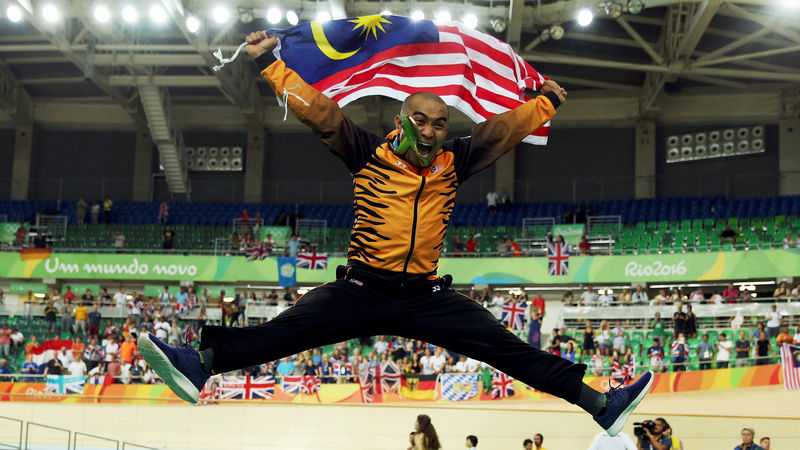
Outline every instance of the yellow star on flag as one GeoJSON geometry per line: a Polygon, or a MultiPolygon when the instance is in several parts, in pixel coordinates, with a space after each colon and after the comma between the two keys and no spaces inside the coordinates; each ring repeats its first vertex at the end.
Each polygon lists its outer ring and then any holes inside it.
{"type": "Polygon", "coordinates": [[[360,16],[354,19],[348,21],[356,24],[353,29],[353,31],[357,30],[359,27],[363,27],[359,35],[360,36],[366,33],[365,40],[369,38],[370,31],[377,40],[377,29],[380,29],[385,35],[386,31],[381,24],[386,23],[392,24],[391,22],[380,15],[372,15],[368,16],[360,16]]]}

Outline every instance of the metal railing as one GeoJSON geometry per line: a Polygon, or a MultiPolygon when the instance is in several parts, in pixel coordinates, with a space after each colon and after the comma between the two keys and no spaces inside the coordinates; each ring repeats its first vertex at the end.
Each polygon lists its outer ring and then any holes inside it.
{"type": "MultiPolygon", "coordinates": [[[[19,429],[17,443],[16,445],[9,444],[4,442],[0,441],[0,448],[4,448],[21,449],[22,447],[23,439],[24,421],[14,418],[4,416],[0,416],[0,430],[4,430],[12,427],[6,427],[1,424],[7,421],[10,422],[19,423],[19,429]]],[[[5,431],[2,433],[0,433],[0,437],[6,436],[9,437],[12,435],[5,431]]],[[[15,428],[17,426],[11,425],[15,428]]]]}
{"type": "MultiPolygon", "coordinates": [[[[16,442],[12,444],[8,444],[4,442],[0,442],[0,448],[20,449],[31,449],[40,447],[51,448],[63,448],[67,450],[76,450],[87,446],[79,442],[79,437],[90,438],[94,440],[109,443],[118,450],[127,448],[148,449],[156,450],[156,447],[150,447],[115,439],[108,438],[91,434],[45,424],[27,421],[20,419],[3,416],[0,416],[0,421],[7,421],[18,424],[18,430],[16,442]],[[66,441],[63,447],[56,442],[63,442],[60,437],[57,441],[51,437],[46,439],[48,443],[36,443],[37,437],[35,435],[37,429],[46,429],[60,433],[66,433],[66,441]]],[[[11,436],[7,433],[0,433],[0,436],[11,436]]],[[[102,448],[110,448],[103,444],[102,448]]]]}

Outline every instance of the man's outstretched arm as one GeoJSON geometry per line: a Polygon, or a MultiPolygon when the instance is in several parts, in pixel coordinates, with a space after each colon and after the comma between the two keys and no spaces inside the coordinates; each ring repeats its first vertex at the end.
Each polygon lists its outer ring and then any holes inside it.
{"type": "Polygon", "coordinates": [[[280,60],[274,61],[271,54],[278,44],[278,39],[273,35],[268,35],[264,30],[249,34],[246,39],[248,53],[255,58],[264,79],[268,82],[275,93],[281,100],[285,99],[291,112],[302,122],[310,127],[329,149],[343,160],[352,173],[357,171],[363,163],[363,149],[376,147],[364,141],[374,141],[376,137],[355,126],[342,112],[337,103],[324,95],[304,81],[297,73],[290,69],[280,60]]]}
{"type": "Polygon", "coordinates": [[[483,122],[476,125],[472,128],[471,142],[468,156],[459,174],[459,178],[464,180],[490,165],[514,147],[527,136],[543,125],[555,115],[556,108],[566,100],[567,92],[551,79],[544,83],[540,95],[532,99],[510,111],[496,115],[483,122]]]}

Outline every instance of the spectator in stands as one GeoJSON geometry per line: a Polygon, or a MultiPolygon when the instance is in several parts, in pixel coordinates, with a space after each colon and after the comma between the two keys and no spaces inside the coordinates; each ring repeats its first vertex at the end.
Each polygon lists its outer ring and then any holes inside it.
{"type": "Polygon", "coordinates": [[[686,334],[688,338],[697,338],[697,324],[696,315],[693,311],[693,308],[691,304],[687,304],[686,307],[686,334]]]}
{"type": "Polygon", "coordinates": [[[564,305],[571,305],[575,302],[574,299],[573,294],[571,290],[566,290],[564,294],[562,296],[561,300],[564,305]]]}
{"type": "Polygon", "coordinates": [[[672,336],[677,338],[679,334],[684,334],[685,336],[688,332],[688,326],[689,320],[685,312],[683,312],[683,303],[678,303],[678,309],[672,316],[672,323],[676,330],[672,334],[672,336]]]}
{"type": "Polygon", "coordinates": [[[621,305],[627,305],[631,303],[632,299],[631,293],[630,293],[629,289],[625,288],[623,288],[622,292],[619,296],[617,300],[618,304],[621,305]]]}
{"type": "Polygon", "coordinates": [[[488,210],[490,214],[492,214],[496,213],[497,209],[498,194],[493,191],[491,191],[487,193],[486,198],[488,210]]]}
{"type": "Polygon", "coordinates": [[[11,353],[11,336],[12,330],[9,328],[7,323],[4,323],[0,329],[0,357],[10,357],[11,353]]]}
{"type": "Polygon", "coordinates": [[[121,376],[121,364],[119,359],[119,355],[115,353],[111,357],[110,361],[106,365],[105,372],[106,370],[106,376],[110,376],[114,378],[114,383],[119,382],[118,378],[121,376]]]}
{"type": "Polygon", "coordinates": [[[750,337],[750,340],[754,342],[756,340],[757,340],[760,335],[761,332],[765,332],[766,331],[763,322],[757,322],[757,326],[756,330],[753,331],[750,337]]]}
{"type": "Polygon", "coordinates": [[[606,360],[599,348],[596,348],[593,355],[592,354],[590,365],[591,365],[592,373],[596,376],[602,376],[606,365],[606,360]]]}
{"type": "Polygon", "coordinates": [[[43,373],[45,377],[48,375],[61,375],[64,369],[61,363],[58,358],[52,358],[47,364],[43,373]]]}
{"type": "Polygon", "coordinates": [[[782,319],[780,314],[777,310],[777,305],[772,304],[770,311],[764,316],[767,321],[766,326],[766,334],[770,339],[778,335],[781,324],[782,319]]]}
{"type": "MultiPolygon", "coordinates": [[[[538,310],[539,315],[542,320],[545,314],[546,305],[541,292],[537,292],[537,296],[531,302],[531,308],[538,310]]],[[[571,298],[571,292],[570,295],[571,298]]],[[[563,296],[562,299],[563,302],[563,296]]]]}
{"type": "Polygon", "coordinates": [[[600,349],[604,356],[610,356],[611,352],[612,344],[612,333],[606,320],[602,320],[600,326],[598,333],[596,336],[596,340],[598,348],[600,349]]]}
{"type": "Polygon", "coordinates": [[[283,299],[287,304],[287,305],[292,306],[297,302],[298,298],[296,292],[291,288],[293,287],[287,287],[286,289],[286,293],[284,294],[283,299]]]}
{"type": "Polygon", "coordinates": [[[509,212],[512,207],[512,201],[510,195],[507,190],[506,187],[502,187],[499,199],[503,207],[504,212],[509,212]]]}
{"type": "Polygon", "coordinates": [[[666,335],[664,328],[664,324],[660,312],[657,311],[655,314],[654,319],[652,319],[648,327],[653,330],[654,337],[661,337],[666,335]]]}
{"type": "Polygon", "coordinates": [[[742,428],[741,435],[742,443],[736,446],[733,450],[763,450],[759,445],[754,443],[754,439],[755,433],[754,429],[750,428],[742,428]]]}
{"type": "Polygon", "coordinates": [[[15,233],[15,239],[14,243],[16,247],[23,247],[27,240],[28,231],[24,223],[20,223],[20,224],[15,233]]]}
{"type": "Polygon", "coordinates": [[[248,228],[250,224],[250,219],[251,217],[247,209],[243,209],[241,214],[240,214],[238,218],[243,229],[244,228],[248,228]]]}
{"type": "Polygon", "coordinates": [[[45,318],[45,323],[46,331],[47,335],[55,335],[56,331],[56,319],[57,309],[53,306],[53,301],[49,301],[46,305],[44,310],[45,318]]]}
{"type": "Polygon", "coordinates": [[[581,255],[590,255],[591,246],[586,236],[583,236],[581,241],[579,244],[579,251],[581,255]]]}
{"type": "Polygon", "coordinates": [[[465,250],[465,246],[462,240],[460,235],[456,234],[454,238],[451,255],[454,257],[462,257],[465,250]]]}
{"type": "Polygon", "coordinates": [[[730,242],[735,244],[736,239],[738,236],[738,231],[732,229],[730,224],[727,224],[725,229],[719,235],[721,242],[730,242]]]}
{"type": "Polygon", "coordinates": [[[614,301],[614,297],[613,297],[611,288],[610,289],[602,290],[599,291],[601,295],[598,298],[598,306],[611,306],[614,301]]]}
{"type": "Polygon", "coordinates": [[[113,202],[109,196],[106,196],[103,202],[104,221],[107,225],[112,222],[112,212],[113,202]]]}
{"type": "Polygon", "coordinates": [[[296,257],[297,255],[300,243],[299,238],[296,233],[292,235],[287,243],[286,248],[287,248],[288,256],[292,257],[296,257]]]}
{"type": "Polygon", "coordinates": [[[167,250],[174,251],[174,242],[176,235],[173,230],[171,225],[167,225],[165,229],[162,234],[162,249],[167,250]]]}
{"type": "Polygon", "coordinates": [[[82,195],[76,203],[76,214],[77,224],[81,225],[85,223],[85,218],[88,205],[84,197],[82,195]]]}
{"type": "Polygon", "coordinates": [[[173,295],[169,292],[169,286],[165,285],[162,292],[160,293],[159,298],[162,304],[166,305],[167,304],[171,303],[173,299],[173,295]]]}
{"type": "Polygon", "coordinates": [[[103,349],[104,360],[106,367],[106,371],[108,371],[108,364],[114,361],[114,357],[117,357],[119,353],[119,345],[115,336],[111,335],[104,341],[106,342],[103,349]]]}
{"type": "Polygon", "coordinates": [[[505,303],[505,299],[502,295],[501,291],[499,289],[494,291],[494,296],[491,301],[490,310],[495,317],[499,320],[502,314],[502,308],[505,303]]]}
{"type": "Polygon", "coordinates": [[[100,207],[100,206],[96,201],[92,201],[91,204],[90,211],[91,219],[91,223],[95,225],[99,223],[100,207]]]}
{"type": "Polygon", "coordinates": [[[746,337],[745,331],[740,331],[739,336],[739,340],[737,340],[735,346],[736,356],[735,367],[745,367],[749,366],[749,360],[751,347],[750,342],[746,337]]]}
{"type": "Polygon", "coordinates": [[[65,369],[69,367],[70,363],[74,361],[74,357],[72,352],[68,351],[66,347],[62,347],[58,353],[57,353],[56,357],[60,362],[63,368],[65,369]]]}
{"type": "Polygon", "coordinates": [[[575,363],[575,351],[574,342],[570,340],[567,343],[566,349],[563,351],[561,356],[571,362],[575,363]]]}
{"type": "Polygon", "coordinates": [[[612,329],[613,339],[613,350],[617,351],[620,355],[624,354],[625,350],[625,335],[626,333],[619,320],[617,320],[616,325],[614,329],[612,329]]]}
{"type": "Polygon", "coordinates": [[[792,335],[790,334],[787,326],[783,326],[782,331],[776,338],[776,345],[779,347],[785,344],[793,344],[794,342],[792,335]]]}
{"type": "Polygon", "coordinates": [[[764,365],[769,364],[769,356],[772,350],[771,344],[769,338],[765,332],[761,332],[759,338],[755,344],[756,354],[756,358],[755,365],[764,365]]]}
{"type": "Polygon", "coordinates": [[[594,306],[597,301],[598,297],[597,293],[593,289],[593,285],[589,284],[586,291],[581,294],[579,302],[579,306],[594,306]]]}
{"type": "Polygon", "coordinates": [[[469,253],[473,254],[477,253],[478,249],[478,242],[474,234],[470,234],[470,235],[466,243],[466,252],[469,253]]]}
{"type": "Polygon", "coordinates": [[[39,366],[32,361],[32,355],[28,354],[25,359],[21,367],[21,372],[25,375],[29,376],[23,376],[22,381],[25,382],[33,382],[37,381],[35,377],[30,375],[39,375],[39,366]]]}
{"type": "Polygon", "coordinates": [[[650,301],[650,306],[659,305],[664,305],[666,304],[668,300],[667,291],[663,289],[661,289],[657,295],[650,301]]]}
{"type": "Polygon", "coordinates": [[[686,371],[686,364],[690,351],[690,347],[686,340],[685,333],[681,333],[677,336],[677,340],[672,343],[671,347],[671,351],[673,359],[672,361],[674,365],[673,370],[674,372],[681,371],[686,371]]]}
{"type": "Polygon", "coordinates": [[[673,303],[679,303],[683,301],[684,297],[681,291],[678,287],[674,287],[673,290],[668,297],[668,302],[673,303]]]}
{"type": "Polygon", "coordinates": [[[727,303],[736,303],[739,299],[740,293],[738,289],[731,283],[729,283],[727,289],[724,290],[722,294],[723,297],[727,303]]]}
{"type": "Polygon", "coordinates": [[[644,291],[641,285],[637,285],[634,292],[632,296],[632,303],[638,305],[645,304],[649,304],[649,299],[646,291],[644,291]]]}
{"type": "Polygon", "coordinates": [[[500,257],[508,257],[512,256],[512,250],[507,238],[500,238],[497,249],[498,255],[500,257]]]}
{"type": "Polygon", "coordinates": [[[585,358],[595,353],[596,346],[594,336],[595,333],[591,321],[587,319],[585,322],[585,326],[584,330],[582,334],[582,339],[581,352],[579,358],[582,363],[585,358]]]}
{"type": "MultiPolygon", "coordinates": [[[[11,340],[11,347],[13,352],[15,353],[19,350],[24,349],[24,343],[25,341],[23,333],[17,328],[13,328],[10,336],[11,340]]],[[[791,340],[791,336],[790,337],[791,340]]]]}
{"type": "Polygon", "coordinates": [[[705,297],[702,288],[698,288],[690,294],[689,299],[690,302],[695,303],[701,303],[705,302],[705,297]]]}
{"type": "MultiPolygon", "coordinates": [[[[89,310],[86,302],[85,301],[75,308],[74,314],[75,316],[75,333],[79,335],[83,336],[87,335],[88,331],[88,318],[89,310]]],[[[87,295],[91,296],[91,290],[87,290],[87,295]]]]}
{"type": "Polygon", "coordinates": [[[787,232],[786,236],[782,239],[783,249],[789,249],[791,248],[794,241],[790,232],[787,232]]]}
{"type": "Polygon", "coordinates": [[[800,299],[800,283],[797,283],[794,288],[791,292],[791,297],[793,300],[797,300],[800,299]]]}
{"type": "Polygon", "coordinates": [[[664,371],[663,357],[664,359],[664,352],[663,348],[660,344],[660,339],[654,337],[652,346],[647,349],[646,356],[649,360],[650,368],[656,373],[664,371]]]}
{"type": "Polygon", "coordinates": [[[0,358],[0,382],[5,382],[12,381],[13,383],[13,378],[8,377],[4,376],[7,375],[11,373],[10,369],[7,365],[7,360],[4,358],[0,358]]]}
{"type": "Polygon", "coordinates": [[[68,372],[72,376],[83,376],[89,371],[84,361],[81,353],[77,353],[74,359],[67,367],[68,372]]]}
{"type": "Polygon", "coordinates": [[[88,336],[95,336],[99,334],[99,329],[102,317],[102,315],[99,310],[98,305],[94,305],[92,311],[88,315],[88,336]]]}
{"type": "Polygon", "coordinates": [[[158,218],[160,226],[166,225],[169,221],[169,206],[166,201],[162,201],[159,207],[159,211],[158,218]]]}
{"type": "Polygon", "coordinates": [[[74,293],[71,289],[71,286],[66,286],[66,291],[64,295],[63,296],[64,301],[65,300],[66,304],[71,304],[73,300],[74,301],[76,297],[74,293]]]}
{"type": "Polygon", "coordinates": [[[711,369],[711,362],[713,358],[714,353],[712,344],[709,341],[709,337],[707,333],[702,334],[702,341],[697,344],[696,353],[697,357],[700,362],[699,370],[704,370],[711,369]]]}
{"type": "Polygon", "coordinates": [[[773,297],[778,298],[788,298],[792,295],[785,281],[781,281],[779,285],[775,290],[773,294],[773,297]]]}
{"type": "Polygon", "coordinates": [[[762,437],[759,443],[762,449],[765,450],[770,450],[771,440],[769,437],[762,437]]]}
{"type": "Polygon", "coordinates": [[[88,305],[94,303],[95,299],[95,297],[91,289],[87,289],[85,293],[81,296],[81,304],[88,307],[88,305]]]}
{"type": "Polygon", "coordinates": [[[97,304],[100,306],[111,306],[112,304],[112,298],[108,293],[107,289],[105,288],[100,288],[100,292],[99,293],[98,298],[96,298],[97,304]]]}
{"type": "Polygon", "coordinates": [[[36,299],[34,295],[31,290],[28,290],[26,294],[21,299],[24,305],[24,317],[29,320],[33,319],[32,318],[32,306],[36,299]]]}
{"type": "Polygon", "coordinates": [[[116,253],[122,253],[126,247],[126,239],[122,231],[118,229],[115,233],[114,238],[113,245],[115,249],[116,253]]]}
{"type": "Polygon", "coordinates": [[[518,257],[522,256],[522,252],[520,247],[518,243],[517,243],[512,239],[511,238],[507,238],[506,242],[511,251],[513,257],[518,257]]]}
{"type": "Polygon", "coordinates": [[[717,347],[717,368],[728,368],[730,360],[731,353],[733,350],[733,343],[727,340],[727,335],[724,333],[719,333],[719,340],[716,345],[717,347]]]}
{"type": "Polygon", "coordinates": [[[748,290],[743,288],[740,294],[739,302],[745,303],[749,302],[753,300],[753,294],[751,294],[748,290]]]}

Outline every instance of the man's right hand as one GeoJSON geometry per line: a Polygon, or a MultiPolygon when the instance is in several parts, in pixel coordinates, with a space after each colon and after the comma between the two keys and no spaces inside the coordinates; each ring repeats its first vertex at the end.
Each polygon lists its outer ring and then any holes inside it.
{"type": "Polygon", "coordinates": [[[266,31],[258,31],[250,34],[246,37],[247,49],[248,53],[255,59],[265,53],[270,52],[277,46],[278,40],[276,36],[267,34],[266,31]]]}

